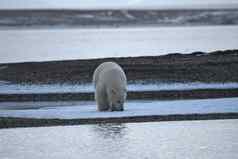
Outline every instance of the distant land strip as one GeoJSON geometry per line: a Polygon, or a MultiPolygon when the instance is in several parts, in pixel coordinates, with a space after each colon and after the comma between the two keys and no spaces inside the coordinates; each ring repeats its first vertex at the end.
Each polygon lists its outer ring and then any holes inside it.
{"type": "Polygon", "coordinates": [[[0,28],[29,28],[36,27],[34,28],[61,27],[94,28],[103,27],[108,27],[149,26],[177,26],[220,25],[238,25],[238,9],[163,9],[141,10],[131,9],[127,10],[123,9],[114,10],[83,10],[57,9],[45,10],[36,9],[32,10],[26,9],[16,10],[10,9],[8,10],[0,10],[0,28]]]}
{"type": "MultiPolygon", "coordinates": [[[[144,91],[138,92],[136,91],[128,92],[128,96],[127,99],[134,100],[167,100],[188,99],[200,99],[217,98],[234,97],[238,97],[238,88],[233,88],[235,89],[205,89],[189,90],[185,90],[153,91],[144,91]]],[[[0,94],[0,102],[20,102],[33,101],[37,102],[42,101],[87,101],[94,100],[94,94],[93,92],[89,92],[87,93],[55,93],[23,94],[0,94]]]]}
{"type": "Polygon", "coordinates": [[[117,123],[126,123],[147,122],[153,122],[174,121],[180,121],[201,120],[211,120],[232,119],[238,119],[238,113],[234,113],[230,112],[232,113],[219,113],[197,114],[181,114],[163,115],[141,116],[125,117],[121,117],[99,118],[95,118],[73,119],[47,119],[25,118],[20,118],[4,117],[0,117],[0,129],[7,128],[28,127],[32,127],[53,126],[73,125],[92,124],[96,124],[117,123]]]}

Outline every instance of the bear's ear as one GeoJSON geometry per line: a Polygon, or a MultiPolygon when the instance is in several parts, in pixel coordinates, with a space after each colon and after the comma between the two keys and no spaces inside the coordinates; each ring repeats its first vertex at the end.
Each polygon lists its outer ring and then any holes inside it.
{"type": "Polygon", "coordinates": [[[111,92],[114,94],[116,94],[116,90],[115,89],[111,89],[111,92]]]}

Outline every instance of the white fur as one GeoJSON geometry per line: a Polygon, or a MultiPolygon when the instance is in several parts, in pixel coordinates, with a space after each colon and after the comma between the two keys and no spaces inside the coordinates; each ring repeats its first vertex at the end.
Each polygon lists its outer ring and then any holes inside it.
{"type": "Polygon", "coordinates": [[[93,78],[93,82],[95,87],[95,99],[97,103],[97,107],[99,111],[122,111],[124,106],[124,103],[126,99],[126,89],[127,81],[126,76],[122,68],[117,64],[113,62],[104,62],[98,66],[94,72],[93,78]]]}

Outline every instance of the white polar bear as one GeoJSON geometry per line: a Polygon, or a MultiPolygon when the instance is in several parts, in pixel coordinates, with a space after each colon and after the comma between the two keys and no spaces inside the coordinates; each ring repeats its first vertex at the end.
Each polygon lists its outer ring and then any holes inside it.
{"type": "Polygon", "coordinates": [[[127,81],[126,76],[122,68],[117,64],[113,62],[104,62],[98,66],[94,72],[93,77],[93,81],[95,88],[95,99],[97,103],[97,107],[99,111],[123,111],[124,109],[124,103],[126,99],[127,91],[126,92],[127,81]]]}

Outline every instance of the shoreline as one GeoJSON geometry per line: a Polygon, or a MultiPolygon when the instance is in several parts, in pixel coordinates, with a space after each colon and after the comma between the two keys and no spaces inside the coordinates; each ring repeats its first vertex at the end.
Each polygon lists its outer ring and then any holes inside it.
{"type": "Polygon", "coordinates": [[[150,122],[158,122],[181,121],[202,120],[215,120],[234,119],[238,119],[238,113],[235,113],[231,112],[229,113],[218,113],[196,114],[180,114],[162,115],[144,116],[124,117],[120,117],[100,118],[96,118],[74,119],[46,119],[26,118],[22,118],[4,117],[0,117],[0,129],[10,128],[29,127],[36,127],[57,126],[66,126],[66,125],[70,126],[75,125],[96,124],[117,123],[129,123],[150,122]]]}
{"type": "Polygon", "coordinates": [[[88,30],[94,31],[103,30],[112,30],[131,29],[139,29],[143,28],[148,29],[154,29],[173,28],[177,28],[202,27],[229,27],[238,26],[238,24],[211,24],[189,25],[168,25],[150,24],[143,24],[141,25],[125,25],[111,26],[107,25],[93,26],[66,26],[62,25],[54,26],[0,26],[0,31],[10,31],[14,30],[21,31],[42,30],[42,31],[47,30],[83,30],[81,31],[88,30]]]}
{"type": "MultiPolygon", "coordinates": [[[[128,92],[127,97],[128,100],[139,100],[137,99],[146,100],[168,100],[189,99],[202,99],[217,98],[238,97],[238,91],[237,87],[232,89],[206,89],[184,90],[176,90],[154,91],[132,91],[128,92]]],[[[0,102],[24,102],[31,101],[35,102],[46,101],[90,101],[94,100],[94,93],[92,92],[87,92],[83,93],[79,92],[81,93],[43,93],[15,94],[0,94],[0,102]]]]}

